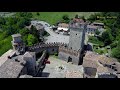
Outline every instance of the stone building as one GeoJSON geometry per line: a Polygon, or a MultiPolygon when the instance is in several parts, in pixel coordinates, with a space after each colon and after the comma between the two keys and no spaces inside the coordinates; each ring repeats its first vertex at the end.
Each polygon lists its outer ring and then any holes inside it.
{"type": "Polygon", "coordinates": [[[105,23],[93,22],[92,25],[97,26],[100,30],[100,28],[104,28],[105,27],[104,24],[105,23]]]}
{"type": "Polygon", "coordinates": [[[58,28],[57,28],[59,32],[63,32],[64,35],[67,35],[69,31],[69,24],[63,23],[59,23],[58,26],[58,28]]]}
{"type": "Polygon", "coordinates": [[[94,52],[88,51],[87,51],[85,56],[83,62],[82,66],[84,67],[84,78],[118,78],[120,76],[120,72],[119,74],[120,70],[119,68],[120,66],[119,61],[118,63],[115,59],[107,57],[103,55],[99,55],[94,52]]]}
{"type": "Polygon", "coordinates": [[[93,25],[87,25],[86,33],[91,36],[94,36],[95,33],[98,29],[98,27],[93,25]]]}
{"type": "Polygon", "coordinates": [[[35,76],[36,71],[35,73],[36,65],[36,57],[35,52],[26,52],[23,56],[23,60],[27,61],[26,62],[26,66],[28,75],[30,75],[35,76]]]}
{"type": "Polygon", "coordinates": [[[78,65],[81,64],[82,64],[82,53],[84,49],[84,42],[85,38],[86,24],[85,22],[81,22],[74,20],[72,21],[71,21],[69,25],[70,31],[69,45],[67,46],[60,46],[59,49],[59,53],[58,57],[62,60],[64,60],[68,62],[71,62],[78,65]]]}
{"type": "Polygon", "coordinates": [[[35,26],[38,31],[39,31],[39,32],[41,36],[44,32],[44,26],[38,21],[31,21],[31,25],[30,26],[32,26],[32,25],[35,26]]]}
{"type": "Polygon", "coordinates": [[[13,41],[11,41],[13,48],[14,51],[15,49],[16,53],[17,54],[21,54],[25,52],[25,44],[24,44],[20,34],[14,34],[13,36],[12,34],[13,41]]]}

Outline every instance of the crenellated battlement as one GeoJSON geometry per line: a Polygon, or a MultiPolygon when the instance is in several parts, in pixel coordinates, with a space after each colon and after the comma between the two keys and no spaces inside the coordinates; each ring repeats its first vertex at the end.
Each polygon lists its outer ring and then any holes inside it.
{"type": "Polygon", "coordinates": [[[28,47],[28,50],[32,51],[30,50],[32,50],[44,48],[56,47],[68,45],[64,43],[55,42],[53,43],[39,43],[35,44],[32,46],[28,47]]]}
{"type": "Polygon", "coordinates": [[[60,46],[59,48],[59,52],[63,52],[67,53],[71,55],[78,56],[80,55],[80,50],[78,51],[67,48],[69,47],[60,46]]]}

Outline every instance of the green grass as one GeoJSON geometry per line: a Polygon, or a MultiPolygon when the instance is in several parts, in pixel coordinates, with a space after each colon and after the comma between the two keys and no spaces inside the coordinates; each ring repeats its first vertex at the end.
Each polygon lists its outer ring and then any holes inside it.
{"type": "Polygon", "coordinates": [[[101,48],[97,45],[93,47],[94,52],[96,52],[100,54],[104,54],[108,53],[108,51],[106,47],[101,48]],[[99,48],[98,49],[98,47],[99,47],[99,48]]]}
{"type": "Polygon", "coordinates": [[[103,46],[105,44],[103,42],[98,39],[98,38],[93,36],[89,36],[89,38],[88,42],[90,42],[94,44],[98,44],[99,46],[103,46]]]}
{"type": "Polygon", "coordinates": [[[39,20],[43,20],[51,24],[54,24],[62,19],[62,16],[67,14],[70,18],[76,17],[74,16],[77,14],[80,16],[85,16],[83,17],[88,18],[90,15],[96,13],[94,12],[39,12],[40,15],[38,16],[36,13],[36,12],[31,13],[33,14],[33,18],[35,18],[39,20]]]}
{"type": "MultiPolygon", "coordinates": [[[[2,40],[0,40],[0,56],[10,49],[12,48],[11,41],[12,41],[12,37],[10,36],[2,40]]],[[[1,35],[0,34],[0,36],[1,36],[1,35]]]]}

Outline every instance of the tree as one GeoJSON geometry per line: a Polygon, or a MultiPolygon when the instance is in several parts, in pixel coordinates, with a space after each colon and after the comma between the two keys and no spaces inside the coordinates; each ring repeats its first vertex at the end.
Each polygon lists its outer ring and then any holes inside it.
{"type": "Polygon", "coordinates": [[[27,40],[28,46],[32,46],[34,44],[38,42],[36,41],[38,41],[36,37],[35,38],[32,34],[28,34],[27,40]]]}
{"type": "Polygon", "coordinates": [[[77,13],[75,16],[75,18],[77,18],[78,20],[79,17],[77,13]]]}
{"type": "Polygon", "coordinates": [[[120,41],[119,39],[117,46],[117,47],[112,50],[112,56],[118,59],[119,59],[119,63],[120,61],[120,41]]]}
{"type": "Polygon", "coordinates": [[[63,22],[68,23],[69,23],[70,20],[68,15],[66,14],[67,15],[63,15],[62,20],[63,18],[63,22]]]}
{"type": "Polygon", "coordinates": [[[108,30],[102,33],[102,39],[105,45],[105,46],[111,44],[113,40],[113,38],[109,30],[108,30]]]}
{"type": "Polygon", "coordinates": [[[100,33],[99,29],[98,31],[97,29],[95,32],[96,35],[99,35],[100,33]]]}
{"type": "Polygon", "coordinates": [[[32,18],[33,16],[31,12],[20,12],[16,13],[16,16],[21,17],[23,17],[32,18]]]}
{"type": "Polygon", "coordinates": [[[97,16],[92,14],[92,15],[89,16],[88,20],[91,22],[95,21],[97,17],[97,16]]]}
{"type": "Polygon", "coordinates": [[[21,29],[19,32],[22,36],[26,36],[25,35],[29,34],[29,30],[25,28],[21,29]]]}
{"type": "Polygon", "coordinates": [[[4,25],[6,22],[4,18],[2,17],[0,17],[0,25],[4,25]]]}
{"type": "Polygon", "coordinates": [[[38,11],[36,14],[38,17],[40,15],[38,11]]]}
{"type": "Polygon", "coordinates": [[[32,25],[30,29],[30,33],[36,37],[39,38],[39,32],[36,28],[36,27],[32,25]]]}
{"type": "Polygon", "coordinates": [[[81,20],[82,18],[85,22],[86,20],[84,16],[83,16],[81,16],[81,20]]]}

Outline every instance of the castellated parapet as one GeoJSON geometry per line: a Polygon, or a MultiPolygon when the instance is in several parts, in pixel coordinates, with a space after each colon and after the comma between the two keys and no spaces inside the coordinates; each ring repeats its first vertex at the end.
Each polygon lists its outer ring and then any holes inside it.
{"type": "Polygon", "coordinates": [[[43,43],[39,43],[35,44],[32,46],[28,47],[28,50],[31,50],[43,48],[47,48],[54,47],[63,46],[67,45],[64,43],[55,42],[53,43],[45,43],[47,44],[43,43]]]}
{"type": "Polygon", "coordinates": [[[56,42],[52,43],[38,43],[32,46],[28,47],[28,51],[33,51],[37,53],[41,52],[42,51],[47,50],[47,52],[51,54],[58,53],[59,49],[58,51],[60,45],[61,46],[66,46],[68,44],[63,43],[56,42]]]}
{"type": "Polygon", "coordinates": [[[77,57],[81,56],[80,55],[80,50],[76,51],[77,50],[73,50],[67,47],[61,46],[59,48],[59,52],[63,52],[68,54],[73,55],[77,57]]]}

